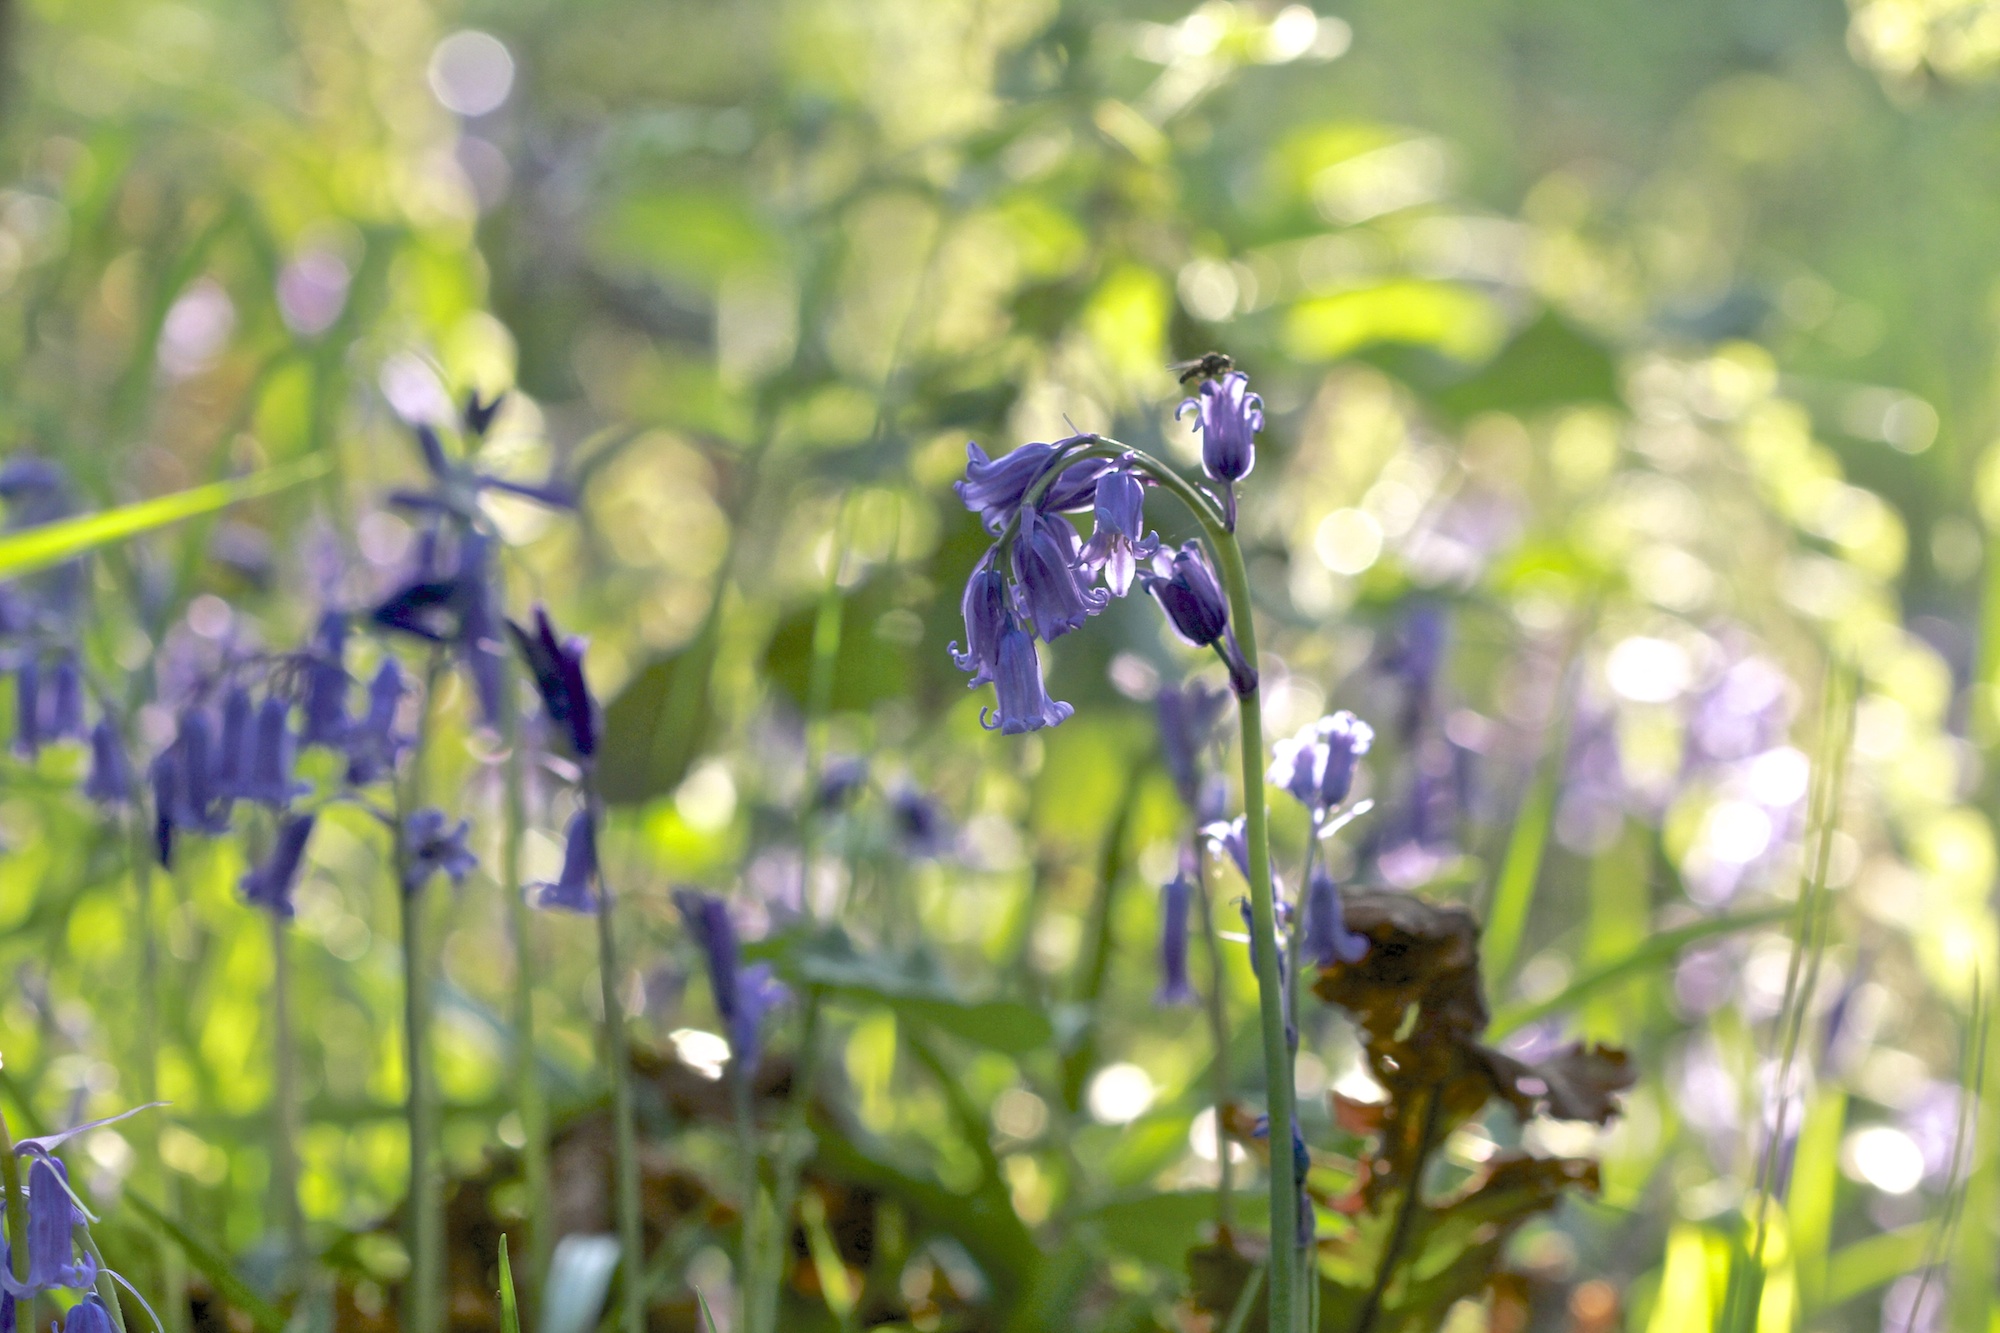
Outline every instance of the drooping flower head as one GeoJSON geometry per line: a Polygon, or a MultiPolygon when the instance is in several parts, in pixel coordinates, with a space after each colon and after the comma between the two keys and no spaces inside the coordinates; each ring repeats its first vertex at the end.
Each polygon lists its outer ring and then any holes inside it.
{"type": "Polygon", "coordinates": [[[344,649],[348,626],[347,618],[339,612],[329,611],[322,614],[309,647],[303,655],[304,696],[301,740],[304,745],[335,747],[343,744],[348,723],[347,709],[350,680],[344,665],[344,649]]]}
{"type": "Polygon", "coordinates": [[[1344,803],[1351,791],[1357,759],[1372,747],[1373,729],[1344,710],[1307,725],[1292,738],[1279,741],[1273,748],[1273,760],[1267,780],[1287,791],[1318,818],[1344,803]]]}
{"type": "Polygon", "coordinates": [[[1176,550],[1163,549],[1153,556],[1151,574],[1142,575],[1142,580],[1161,607],[1174,631],[1191,646],[1206,647],[1219,641],[1228,627],[1228,607],[1225,595],[1200,543],[1192,540],[1176,550]]]}
{"type": "Polygon", "coordinates": [[[1161,1005],[1182,1005],[1196,1003],[1198,998],[1189,980],[1188,967],[1188,919],[1192,890],[1185,865],[1180,872],[1162,888],[1160,958],[1161,982],[1154,1001],[1161,1005]]]}
{"type": "Polygon", "coordinates": [[[748,1077],[758,1064],[759,1031],[765,1013],[788,998],[790,991],[774,978],[768,963],[743,968],[733,921],[724,900],[689,888],[674,891],[675,903],[691,936],[703,952],[717,1012],[728,1030],[734,1065],[740,1076],[748,1077]]]}
{"type": "Polygon", "coordinates": [[[899,843],[906,855],[919,859],[935,858],[947,850],[951,840],[951,831],[943,811],[936,801],[911,783],[902,782],[892,791],[889,801],[891,820],[899,843]]]}
{"type": "Polygon", "coordinates": [[[405,823],[402,886],[406,894],[418,893],[439,871],[445,873],[456,887],[477,865],[477,858],[466,845],[471,821],[462,818],[455,824],[438,808],[426,807],[411,814],[405,823]]]}
{"type": "Polygon", "coordinates": [[[1202,465],[1208,476],[1227,485],[1247,477],[1255,464],[1254,437],[1264,426],[1261,396],[1248,391],[1248,375],[1233,371],[1220,379],[1204,381],[1196,396],[1184,400],[1176,412],[1177,419],[1191,408],[1196,409],[1202,437],[1202,465]]]}
{"type": "Polygon", "coordinates": [[[1020,528],[1012,547],[1015,598],[1021,617],[1032,624],[1037,634],[1047,643],[1079,627],[1108,604],[1109,594],[1089,586],[1090,576],[1082,567],[1078,535],[1068,519],[1025,505],[1020,509],[1020,528]]]}
{"type": "Polygon", "coordinates": [[[92,728],[90,735],[91,763],[82,789],[86,797],[101,804],[122,804],[130,801],[133,789],[132,776],[122,741],[112,720],[106,716],[92,728]]]}
{"type": "Polygon", "coordinates": [[[360,720],[344,728],[344,743],[348,758],[347,781],[353,785],[365,786],[392,772],[403,751],[412,744],[412,738],[396,729],[397,714],[406,688],[402,668],[395,658],[386,656],[369,686],[366,712],[360,720]]]}
{"type": "Polygon", "coordinates": [[[974,570],[968,579],[962,599],[962,609],[966,632],[966,648],[961,651],[956,640],[947,647],[958,669],[973,673],[968,686],[975,687],[993,681],[998,669],[998,650],[1001,634],[1014,624],[1005,577],[992,567],[990,553],[974,570]]]}
{"type": "Polygon", "coordinates": [[[405,583],[374,609],[370,617],[381,627],[439,644],[449,645],[461,660],[471,680],[482,721],[489,726],[499,726],[505,653],[501,638],[488,539],[470,526],[453,530],[453,556],[448,562],[442,554],[444,532],[427,532],[415,569],[405,583]]]}
{"type": "Polygon", "coordinates": [[[1075,711],[1069,703],[1050,699],[1042,680],[1039,660],[1033,639],[1023,630],[1011,625],[1001,634],[998,655],[998,670],[994,680],[998,704],[997,716],[991,716],[991,710],[982,710],[981,722],[988,730],[997,729],[1006,734],[1019,734],[1059,724],[1075,711]]]}
{"type": "Polygon", "coordinates": [[[583,669],[585,642],[579,636],[560,640],[544,608],[538,605],[534,610],[535,624],[532,632],[511,621],[506,623],[531,671],[546,712],[577,758],[587,761],[595,755],[597,744],[596,705],[588,690],[583,669]]]}
{"type": "MultiPolygon", "coordinates": [[[[976,443],[969,443],[966,477],[952,486],[967,509],[978,515],[988,531],[997,535],[1012,521],[1030,489],[1045,476],[1059,454],[1071,441],[1024,444],[996,459],[990,459],[976,443]]],[[[1039,506],[1045,512],[1062,513],[1090,504],[1097,478],[1111,465],[1107,459],[1087,459],[1067,465],[1045,491],[1039,506]]]]}
{"type": "Polygon", "coordinates": [[[315,823],[314,814],[287,816],[280,821],[273,845],[265,860],[246,873],[239,882],[239,890],[247,903],[262,907],[284,920],[294,916],[293,893],[303,861],[303,855],[315,823]]]}
{"type": "MultiPolygon", "coordinates": [[[[97,1265],[88,1253],[79,1255],[74,1240],[74,1228],[86,1219],[68,1189],[66,1169],[59,1159],[36,1153],[27,1173],[27,1236],[29,1271],[25,1290],[14,1291],[18,1298],[57,1288],[84,1289],[96,1281],[97,1265]]],[[[9,1266],[8,1287],[17,1287],[9,1266]]]]}
{"type": "Polygon", "coordinates": [[[566,832],[565,854],[559,877],[555,882],[540,882],[529,886],[528,903],[537,909],[566,911],[581,914],[593,914],[599,910],[600,900],[593,886],[599,874],[596,844],[595,822],[587,808],[582,808],[571,817],[566,832]]]}
{"type": "Polygon", "coordinates": [[[1157,534],[1144,532],[1144,486],[1137,476],[1128,470],[1118,469],[1101,474],[1095,485],[1093,534],[1080,553],[1080,564],[1093,576],[1102,571],[1106,587],[1114,596],[1123,597],[1129,591],[1140,561],[1150,559],[1160,546],[1157,534]]]}
{"type": "Polygon", "coordinates": [[[258,705],[252,726],[244,775],[238,793],[241,797],[275,808],[282,808],[309,789],[307,785],[293,780],[293,767],[295,743],[290,727],[290,706],[286,699],[268,694],[258,705]]]}
{"type": "Polygon", "coordinates": [[[1337,885],[1329,872],[1323,866],[1315,868],[1308,882],[1304,919],[1303,953],[1312,964],[1323,969],[1340,964],[1353,964],[1365,957],[1369,946],[1366,937],[1348,930],[1345,925],[1343,908],[1337,885]]]}
{"type": "Polygon", "coordinates": [[[98,1296],[93,1294],[69,1309],[63,1324],[63,1333],[114,1333],[114,1326],[107,1309],[98,1296]]]}

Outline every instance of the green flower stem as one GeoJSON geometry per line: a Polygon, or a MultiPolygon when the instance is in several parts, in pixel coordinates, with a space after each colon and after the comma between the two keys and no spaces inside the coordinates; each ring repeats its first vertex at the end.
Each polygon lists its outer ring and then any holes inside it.
{"type": "Polygon", "coordinates": [[[297,1282],[306,1252],[299,1197],[297,1065],[289,939],[286,920],[274,911],[270,915],[272,955],[274,1101],[272,1131],[272,1190],[284,1246],[282,1269],[287,1287],[297,1282]]]}
{"type": "Polygon", "coordinates": [[[521,848],[527,822],[525,754],[515,693],[515,676],[507,671],[502,703],[505,755],[499,882],[508,902],[508,921],[514,952],[510,1070],[523,1139],[522,1160],[526,1205],[527,1257],[524,1286],[527,1309],[534,1314],[546,1275],[553,1238],[546,1104],[536,1062],[534,1007],[535,964],[530,910],[526,902],[521,865],[521,848]]]}
{"type": "Polygon", "coordinates": [[[27,1240],[27,1211],[19,1161],[4,1115],[0,1115],[0,1196],[4,1196],[4,1217],[13,1275],[17,1281],[25,1284],[29,1270],[29,1254],[27,1240]]]}
{"type": "MultiPolygon", "coordinates": [[[[644,1252],[628,1037],[621,997],[613,916],[616,903],[609,883],[600,869],[600,899],[596,915],[607,1060],[613,1097],[617,1223],[621,1253],[621,1294],[625,1333],[645,1333],[644,1252]]],[[[604,811],[593,784],[586,778],[585,797],[593,825],[602,828],[604,811]]]]}
{"type": "Polygon", "coordinates": [[[738,1322],[746,1333],[759,1333],[755,1326],[757,1270],[763,1257],[758,1235],[758,1215],[762,1188],[751,1080],[755,1072],[747,1067],[740,1051],[732,1047],[730,1068],[727,1075],[731,1083],[732,1105],[738,1142],[743,1194],[740,1216],[740,1253],[736,1284],[738,1303],[738,1322]]]}
{"type": "Polygon", "coordinates": [[[1144,454],[1107,441],[1090,445],[1082,456],[1131,456],[1135,467],[1182,501],[1203,525],[1223,584],[1236,645],[1252,676],[1239,691],[1243,796],[1252,913],[1253,957],[1258,983],[1269,1130],[1269,1196],[1271,1247],[1270,1333],[1297,1333],[1299,1252],[1297,1246],[1297,1191],[1289,1168],[1294,1121],[1292,1061],[1286,1030],[1270,860],[1260,693],[1256,680],[1258,659],[1251,598],[1245,563],[1237,537],[1210,499],[1180,475],[1144,454]]]}
{"type": "Polygon", "coordinates": [[[1200,909],[1202,934],[1210,968],[1210,985],[1206,1005],[1211,1043],[1216,1146],[1218,1166],[1216,1217],[1219,1237],[1225,1238],[1233,1222],[1234,1169],[1225,1121],[1232,1085],[1230,1066],[1226,984],[1222,952],[1202,854],[1196,850],[1196,894],[1200,909]]]}
{"type": "Polygon", "coordinates": [[[406,1205],[405,1234],[411,1264],[404,1300],[404,1326],[416,1333],[432,1333],[443,1328],[442,1188],[435,1157],[437,1114],[430,1078],[428,1047],[431,1007],[427,941],[424,926],[424,894],[407,891],[411,852],[406,833],[409,818],[421,804],[430,717],[443,664],[441,653],[433,652],[427,667],[417,729],[406,777],[396,784],[391,866],[403,940],[405,1069],[407,1089],[406,1114],[409,1143],[409,1183],[406,1205]]]}
{"type": "MultiPolygon", "coordinates": [[[[159,930],[154,899],[153,854],[149,843],[143,801],[135,801],[128,820],[127,842],[137,900],[136,909],[141,1004],[136,1027],[142,1047],[137,1066],[141,1102],[152,1103],[159,1099],[160,1017],[164,1000],[160,983],[159,930]]],[[[160,1266],[162,1315],[165,1333],[185,1333],[188,1323],[185,1257],[168,1236],[159,1232],[157,1253],[160,1266]]],[[[178,1175],[165,1166],[160,1149],[164,1116],[152,1116],[148,1132],[141,1135],[149,1165],[158,1179],[163,1206],[169,1217],[180,1220],[178,1175]]]]}

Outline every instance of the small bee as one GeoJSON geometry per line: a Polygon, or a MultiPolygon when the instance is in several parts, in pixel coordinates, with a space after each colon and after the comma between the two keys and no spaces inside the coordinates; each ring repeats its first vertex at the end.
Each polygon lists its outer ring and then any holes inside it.
{"type": "Polygon", "coordinates": [[[1168,369],[1178,375],[1180,383],[1185,385],[1199,379],[1217,379],[1229,373],[1234,367],[1233,359],[1228,354],[1212,351],[1198,358],[1171,364],[1168,369]]]}

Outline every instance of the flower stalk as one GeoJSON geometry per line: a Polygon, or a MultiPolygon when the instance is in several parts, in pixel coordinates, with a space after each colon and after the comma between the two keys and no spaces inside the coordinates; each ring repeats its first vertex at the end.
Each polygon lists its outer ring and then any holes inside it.
{"type": "Polygon", "coordinates": [[[395,784],[396,804],[392,834],[392,873],[399,906],[403,945],[406,1120],[409,1142],[409,1180],[405,1234],[411,1263],[404,1303],[406,1326],[416,1331],[442,1328],[442,1191],[435,1161],[436,1109],[430,1082],[428,1046],[431,1007],[427,933],[424,929],[424,894],[410,889],[415,858],[408,832],[410,818],[420,805],[432,707],[445,660],[442,650],[433,650],[427,667],[416,732],[406,778],[395,784]]]}
{"type": "MultiPolygon", "coordinates": [[[[596,917],[607,1057],[613,1099],[615,1194],[616,1216],[621,1252],[622,1276],[620,1286],[625,1333],[645,1333],[644,1257],[630,1060],[624,1011],[618,987],[619,976],[613,917],[615,898],[599,861],[599,902],[596,917]]],[[[602,827],[602,807],[593,782],[586,776],[584,797],[592,827],[602,827]]]]}

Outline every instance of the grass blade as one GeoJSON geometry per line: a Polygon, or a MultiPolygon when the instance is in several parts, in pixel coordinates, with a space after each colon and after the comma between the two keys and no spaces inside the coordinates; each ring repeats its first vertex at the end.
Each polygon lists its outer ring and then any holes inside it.
{"type": "Polygon", "coordinates": [[[704,1295],[699,1288],[692,1288],[693,1292],[700,1307],[708,1333],[719,1333],[718,1326],[712,1312],[709,1307],[704,1295]]]}
{"type": "Polygon", "coordinates": [[[1702,940],[1787,920],[1795,911],[1789,904],[1762,910],[1733,914],[1699,921],[1686,926],[1652,935],[1630,952],[1583,973],[1555,995],[1500,1010],[1489,1027],[1487,1038],[1490,1042],[1554,1013],[1565,1011],[1592,994],[1670,960],[1683,949],[1702,940]]]}
{"type": "Polygon", "coordinates": [[[502,1333],[521,1333],[520,1321],[516,1294],[510,1266],[507,1237],[504,1233],[500,1236],[498,1258],[502,1333]]]}
{"type": "Polygon", "coordinates": [[[211,483],[114,508],[76,516],[0,536],[0,578],[15,577],[62,562],[96,548],[314,479],[326,473],[331,463],[325,456],[315,456],[295,462],[268,468],[240,478],[211,483]]]}
{"type": "MultiPolygon", "coordinates": [[[[1548,748],[1515,819],[1487,912],[1480,943],[1482,966],[1490,996],[1496,993],[1507,978],[1523,938],[1560,790],[1567,756],[1575,688],[1562,690],[1550,731],[1548,748]]],[[[1572,678],[1576,671],[1575,654],[1564,678],[1572,678]]]]}

